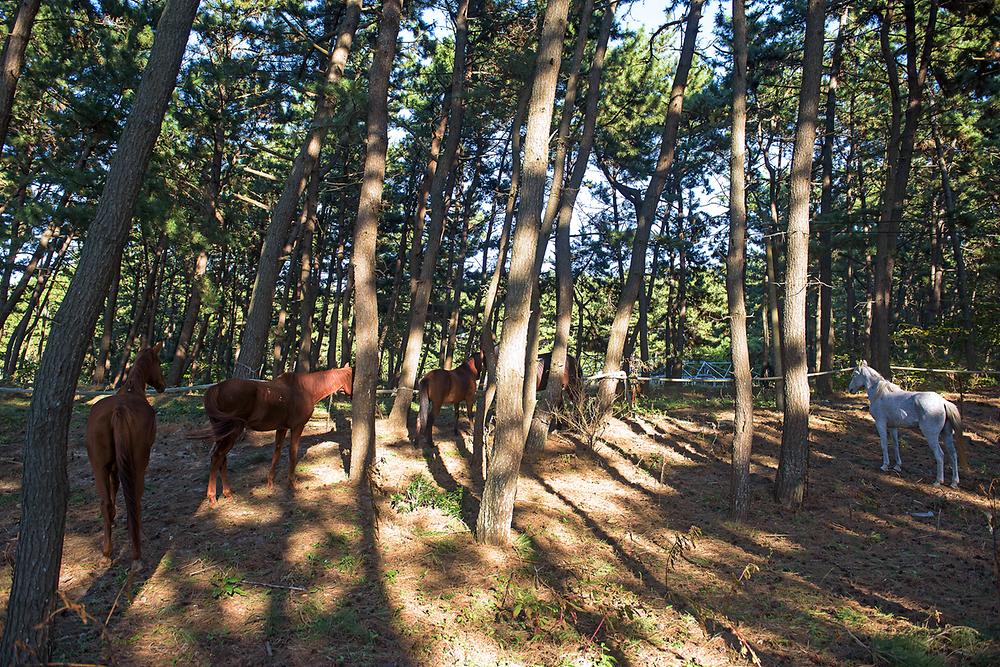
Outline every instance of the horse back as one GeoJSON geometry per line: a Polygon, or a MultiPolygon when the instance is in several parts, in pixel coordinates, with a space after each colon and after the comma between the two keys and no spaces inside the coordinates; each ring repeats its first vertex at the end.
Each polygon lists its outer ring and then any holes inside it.
{"type": "Polygon", "coordinates": [[[115,449],[125,446],[148,448],[152,446],[156,431],[156,419],[155,412],[144,396],[132,393],[120,393],[101,399],[93,407],[87,421],[86,434],[88,453],[92,458],[109,461],[115,459],[115,449]]]}
{"type": "Polygon", "coordinates": [[[456,403],[468,400],[469,396],[475,392],[476,380],[465,366],[455,370],[436,369],[426,374],[419,383],[426,387],[427,394],[431,402],[439,406],[456,403]]]}

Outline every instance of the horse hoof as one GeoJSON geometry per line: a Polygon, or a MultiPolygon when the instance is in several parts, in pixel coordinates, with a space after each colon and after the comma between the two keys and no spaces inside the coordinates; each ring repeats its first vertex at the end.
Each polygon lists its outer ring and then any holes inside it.
{"type": "Polygon", "coordinates": [[[943,481],[944,480],[938,480],[940,481],[935,481],[933,484],[934,487],[939,487],[942,485],[943,481]]]}
{"type": "Polygon", "coordinates": [[[223,492],[223,496],[227,499],[232,499],[234,493],[230,490],[226,490],[224,491],[223,492]]]}
{"type": "Polygon", "coordinates": [[[212,496],[208,496],[207,499],[209,506],[210,507],[214,508],[215,507],[217,502],[216,498],[212,496]]]}
{"type": "Polygon", "coordinates": [[[959,484],[957,481],[950,483],[950,487],[954,489],[958,489],[959,488],[959,484]]]}
{"type": "Polygon", "coordinates": [[[884,465],[879,469],[883,472],[887,472],[889,470],[889,466],[888,465],[884,465]]]}
{"type": "Polygon", "coordinates": [[[893,470],[896,472],[901,472],[902,469],[900,465],[897,465],[893,467],[893,470]]]}

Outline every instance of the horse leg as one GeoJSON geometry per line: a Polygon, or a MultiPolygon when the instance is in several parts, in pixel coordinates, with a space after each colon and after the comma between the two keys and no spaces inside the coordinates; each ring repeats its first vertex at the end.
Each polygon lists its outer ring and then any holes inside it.
{"type": "Polygon", "coordinates": [[[142,532],[141,502],[144,491],[145,462],[136,460],[133,472],[135,477],[132,481],[132,498],[126,498],[128,518],[128,528],[132,549],[132,570],[137,571],[142,568],[141,536],[142,532]]]}
{"type": "Polygon", "coordinates": [[[891,434],[893,439],[896,462],[896,464],[893,469],[898,472],[901,471],[902,461],[901,462],[900,447],[898,429],[894,428],[895,429],[891,429],[891,434]]]}
{"type": "Polygon", "coordinates": [[[426,428],[426,441],[429,446],[433,445],[433,427],[441,408],[441,403],[444,400],[436,402],[432,402],[428,418],[428,422],[426,428]]]}
{"type": "Polygon", "coordinates": [[[876,428],[880,438],[880,442],[883,458],[883,462],[881,468],[883,472],[888,471],[889,467],[888,440],[887,425],[883,422],[876,422],[876,428]]]}
{"type": "Polygon", "coordinates": [[[461,414],[462,401],[458,401],[453,405],[455,405],[454,412],[455,410],[454,433],[456,435],[460,434],[459,425],[461,414]]]}
{"type": "Polygon", "coordinates": [[[953,430],[950,424],[946,423],[943,430],[944,434],[944,442],[950,458],[953,472],[951,486],[957,489],[959,485],[959,474],[957,452],[953,435],[953,430]]]}
{"type": "Polygon", "coordinates": [[[275,437],[274,449],[271,466],[267,478],[267,486],[268,490],[273,489],[276,470],[280,457],[282,446],[286,431],[286,429],[277,429],[275,437]]]}
{"type": "Polygon", "coordinates": [[[235,442],[237,435],[233,434],[216,443],[211,456],[211,462],[207,493],[207,499],[210,506],[214,506],[216,502],[216,477],[217,473],[221,474],[223,489],[223,493],[227,498],[232,496],[231,488],[229,488],[225,465],[226,457],[235,442]]]}
{"type": "Polygon", "coordinates": [[[944,480],[944,458],[942,449],[939,443],[940,429],[937,425],[921,424],[921,430],[926,439],[935,459],[936,465],[936,477],[935,486],[942,484],[944,480]]]}
{"type": "Polygon", "coordinates": [[[112,528],[115,516],[115,494],[112,489],[113,470],[106,468],[94,469],[95,479],[100,502],[104,528],[104,533],[102,553],[105,558],[111,558],[112,544],[112,528]]]}
{"type": "Polygon", "coordinates": [[[295,471],[297,463],[300,441],[305,424],[294,428],[291,431],[289,451],[289,462],[288,487],[290,491],[294,491],[296,482],[295,471]]]}

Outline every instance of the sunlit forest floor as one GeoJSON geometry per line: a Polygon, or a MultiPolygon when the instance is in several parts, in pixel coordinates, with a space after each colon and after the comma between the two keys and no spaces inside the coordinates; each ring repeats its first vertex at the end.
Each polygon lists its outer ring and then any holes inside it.
{"type": "MultiPolygon", "coordinates": [[[[1000,398],[966,394],[962,408],[971,442],[969,470],[959,491],[930,486],[934,459],[917,433],[904,435],[904,473],[881,474],[877,438],[860,395],[814,404],[810,495],[801,513],[781,511],[769,498],[782,426],[780,412],[758,410],[753,465],[753,516],[745,528],[727,520],[730,412],[724,400],[685,395],[648,401],[637,417],[614,421],[593,452],[556,432],[542,455],[528,454],[517,494],[514,550],[478,548],[468,527],[475,524],[479,483],[470,473],[470,434],[453,435],[450,409],[443,411],[434,451],[380,438],[378,450],[378,531],[344,475],[349,436],[348,404],[335,404],[330,418],[319,408],[303,442],[297,493],[287,493],[284,458],[275,491],[264,488],[273,434],[252,434],[232,451],[229,462],[235,496],[211,508],[204,502],[209,445],[189,435],[203,424],[199,397],[158,396],[159,433],[147,477],[144,507],[146,569],[131,580],[123,508],[115,532],[115,560],[109,565],[100,555],[101,518],[81,432],[88,406],[78,405],[71,430],[69,516],[60,589],[74,606],[54,622],[55,658],[65,662],[136,664],[440,664],[749,665],[752,650],[764,665],[914,664],[997,664],[1000,609],[982,486],[1000,470],[1000,398]]],[[[0,406],[0,603],[9,591],[18,509],[25,400],[6,399],[0,406]]]]}

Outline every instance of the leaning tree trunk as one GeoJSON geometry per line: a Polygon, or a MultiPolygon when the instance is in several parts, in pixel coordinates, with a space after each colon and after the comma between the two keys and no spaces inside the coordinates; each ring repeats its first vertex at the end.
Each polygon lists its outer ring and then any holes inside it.
{"type": "Polygon", "coordinates": [[[17,13],[0,59],[0,152],[4,147],[10,124],[17,83],[24,65],[26,51],[36,17],[42,0],[23,0],[17,13]]]}
{"type": "Polygon", "coordinates": [[[848,6],[845,4],[841,14],[838,35],[835,42],[826,98],[825,119],[825,128],[821,154],[822,176],[820,214],[824,221],[819,236],[820,246],[819,269],[820,290],[819,301],[820,315],[819,338],[819,372],[828,374],[818,376],[816,380],[817,392],[821,395],[829,395],[833,389],[832,379],[834,338],[833,321],[833,238],[830,219],[833,213],[833,147],[835,136],[836,95],[842,62],[843,44],[847,30],[848,6]]]}
{"type": "MultiPolygon", "coordinates": [[[[260,372],[271,320],[274,297],[280,266],[280,259],[299,200],[306,186],[308,177],[317,162],[325,139],[334,117],[336,98],[331,94],[324,94],[319,97],[309,131],[285,181],[281,195],[271,212],[271,217],[262,248],[252,294],[240,340],[240,352],[233,375],[243,378],[257,378],[260,372]]],[[[339,25],[336,45],[330,52],[327,69],[323,81],[325,90],[333,91],[342,77],[359,19],[362,0],[346,0],[346,6],[339,25]]]]}
{"type": "Polygon", "coordinates": [[[488,414],[492,407],[496,391],[496,354],[493,330],[494,313],[499,286],[506,261],[511,231],[520,184],[521,146],[521,128],[525,121],[531,86],[526,85],[520,95],[512,123],[511,136],[511,183],[507,198],[504,218],[498,243],[498,257],[487,289],[483,307],[482,323],[479,335],[479,348],[482,353],[487,377],[484,391],[479,394],[474,417],[473,436],[474,470],[485,474],[485,426],[488,414]]]}
{"type": "Polygon", "coordinates": [[[23,459],[21,515],[15,565],[0,648],[0,663],[9,664],[25,661],[46,663],[49,656],[49,626],[60,571],[68,492],[66,447],[73,400],[82,364],[113,275],[111,268],[119,263],[143,179],[176,79],[199,0],[167,0],[160,18],[150,55],[108,176],[74,274],[56,316],[36,376],[35,390],[28,413],[23,459]]]}
{"type": "Polygon", "coordinates": [[[397,434],[405,434],[413,391],[419,369],[419,362],[432,287],[447,211],[446,193],[450,192],[449,179],[460,143],[465,109],[465,84],[467,65],[469,0],[460,0],[455,20],[455,51],[451,85],[451,99],[444,150],[434,172],[431,189],[431,217],[428,232],[428,244],[422,260],[418,284],[411,306],[406,346],[395,396],[387,427],[388,431],[397,434]]]}
{"type": "Polygon", "coordinates": [[[816,131],[823,53],[825,0],[809,0],[808,4],[797,124],[790,173],[790,191],[785,281],[783,349],[785,405],[779,465],[775,485],[776,499],[785,506],[794,507],[801,505],[806,492],[809,454],[809,421],[810,399],[806,360],[806,292],[808,273],[810,180],[816,131]]]}
{"type": "Polygon", "coordinates": [[[731,353],[735,390],[735,417],[730,494],[730,510],[733,518],[741,521],[746,519],[750,504],[750,463],[753,434],[753,402],[751,373],[747,335],[745,295],[746,231],[747,221],[745,173],[746,145],[747,31],[744,0],[733,0],[733,94],[730,178],[730,223],[726,278],[731,344],[731,353]]]}
{"type": "MultiPolygon", "coordinates": [[[[552,183],[541,224],[532,275],[540,276],[550,236],[558,214],[565,173],[567,155],[570,144],[570,125],[575,112],[578,83],[593,14],[594,0],[583,0],[574,52],[572,57],[560,121],[555,140],[554,162],[552,183]]],[[[547,429],[549,408],[544,405],[536,411],[537,389],[535,382],[526,382],[524,388],[524,415],[526,432],[530,432],[532,422],[536,423],[535,427],[536,435],[528,438],[526,445],[529,449],[540,449],[545,443],[544,435],[538,434],[543,426],[547,429]]],[[[537,358],[540,333],[541,299],[539,282],[536,278],[533,286],[525,360],[525,377],[533,377],[537,358]]]]}
{"type": "MultiPolygon", "coordinates": [[[[553,410],[559,403],[562,392],[562,381],[566,362],[572,318],[573,298],[574,294],[570,237],[574,206],[587,169],[594,140],[601,80],[608,43],[618,1],[612,0],[603,16],[593,61],[588,76],[581,141],[569,179],[561,193],[556,234],[557,307],[555,335],[551,357],[549,374],[543,402],[537,409],[529,430],[527,449],[541,449],[547,436],[553,410]]],[[[580,30],[585,31],[587,26],[581,25],[580,30]]]]}
{"type": "Polygon", "coordinates": [[[538,242],[549,155],[549,133],[553,112],[555,92],[561,60],[561,49],[566,29],[569,0],[549,0],[544,16],[529,107],[518,222],[513,241],[505,307],[505,316],[497,358],[497,421],[495,441],[490,453],[475,537],[481,544],[509,545],[518,476],[526,438],[524,410],[525,362],[533,284],[538,279],[533,273],[538,242]]]}
{"type": "Polygon", "coordinates": [[[352,260],[355,289],[355,326],[357,349],[353,389],[350,479],[355,485],[367,481],[375,450],[375,424],[376,386],[379,374],[378,337],[378,308],[376,290],[376,243],[385,171],[388,140],[388,88],[401,17],[402,0],[384,0],[382,18],[369,76],[369,105],[364,173],[354,233],[352,260]]]}
{"type": "MultiPolygon", "coordinates": [[[[652,225],[669,170],[674,160],[678,132],[682,114],[685,89],[694,54],[701,15],[704,0],[691,0],[685,27],[683,43],[673,83],[655,171],[648,185],[637,213],[636,230],[626,282],[619,299],[609,337],[602,374],[611,375],[620,371],[629,322],[635,302],[644,280],[646,254],[652,225]]],[[[601,414],[609,410],[614,399],[618,384],[617,379],[604,379],[600,385],[598,400],[601,414]]]]}

